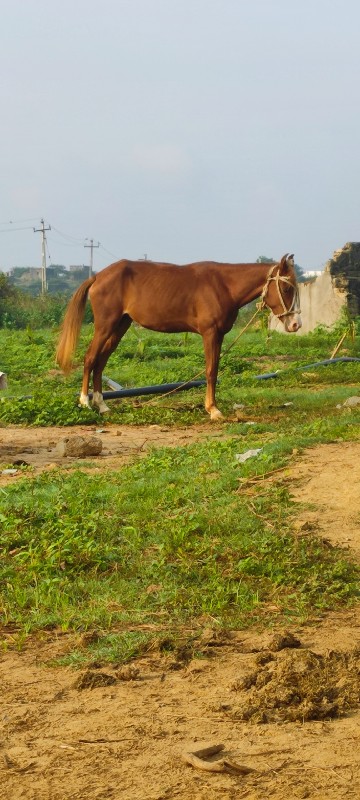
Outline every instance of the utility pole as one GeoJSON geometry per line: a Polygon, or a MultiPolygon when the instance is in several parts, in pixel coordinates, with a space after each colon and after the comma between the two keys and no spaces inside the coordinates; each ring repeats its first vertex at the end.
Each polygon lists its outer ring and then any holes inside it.
{"type": "Polygon", "coordinates": [[[94,244],[94,240],[90,238],[90,243],[89,245],[85,244],[84,247],[86,248],[90,248],[90,258],[89,273],[89,277],[91,277],[93,272],[93,252],[94,248],[98,248],[100,245],[100,241],[96,244],[94,244]]]}
{"type": "Polygon", "coordinates": [[[44,294],[47,292],[46,262],[46,237],[45,233],[47,230],[51,230],[51,226],[45,227],[44,219],[41,219],[40,223],[41,227],[40,229],[33,228],[33,232],[40,232],[42,235],[42,257],[41,280],[41,293],[44,294]]]}

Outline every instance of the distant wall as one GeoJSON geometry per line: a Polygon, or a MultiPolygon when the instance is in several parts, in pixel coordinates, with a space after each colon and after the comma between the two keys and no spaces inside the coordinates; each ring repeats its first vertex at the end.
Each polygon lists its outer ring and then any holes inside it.
{"type": "MultiPolygon", "coordinates": [[[[299,334],[304,334],[310,332],[319,325],[331,326],[337,322],[341,316],[343,309],[348,309],[352,317],[360,314],[360,242],[353,242],[345,245],[342,249],[335,251],[332,258],[328,261],[322,274],[311,281],[299,284],[302,324],[299,334]]],[[[273,317],[270,323],[270,328],[284,333],[284,327],[273,317]]]]}
{"type": "Polygon", "coordinates": [[[342,311],[347,305],[347,296],[345,291],[336,287],[334,284],[329,268],[326,266],[324,272],[312,282],[304,283],[299,285],[302,323],[302,327],[298,333],[305,334],[313,330],[319,325],[331,326],[338,321],[341,315],[342,311]]]}

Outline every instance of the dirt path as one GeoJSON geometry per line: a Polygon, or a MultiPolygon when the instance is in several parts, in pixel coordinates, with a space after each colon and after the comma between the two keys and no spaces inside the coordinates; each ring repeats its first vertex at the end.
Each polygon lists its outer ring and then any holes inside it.
{"type": "Polygon", "coordinates": [[[332,543],[353,550],[360,558],[360,445],[356,443],[342,443],[325,445],[308,452],[305,459],[301,462],[298,469],[292,468],[291,473],[298,482],[292,492],[295,499],[301,503],[313,504],[313,508],[301,514],[301,524],[308,527],[309,531],[314,530],[332,543]]]}
{"type": "MultiPolygon", "coordinates": [[[[205,645],[205,658],[188,662],[155,652],[132,665],[138,672],[125,672],[112,667],[91,670],[79,685],[79,674],[70,669],[48,667],[49,662],[68,648],[68,638],[56,631],[50,640],[29,643],[21,653],[5,651],[0,660],[0,798],[6,800],[204,800],[247,798],[251,800],[309,798],[316,800],[340,800],[360,797],[360,709],[360,607],[318,619],[313,625],[290,629],[302,647],[282,649],[274,634],[240,632],[231,639],[216,640],[209,631],[205,645]],[[255,770],[245,775],[198,771],[181,760],[182,751],[220,742],[225,745],[225,757],[255,770]],[[346,699],[343,718],[313,719],[311,715],[341,704],[346,699]],[[296,694],[305,692],[300,718],[296,718],[296,694]],[[261,722],[251,722],[255,705],[268,717],[261,722]]],[[[291,470],[293,493],[299,505],[299,527],[310,535],[314,532],[359,553],[360,525],[360,445],[336,444],[310,450],[291,470]],[[314,505],[310,512],[301,505],[310,502],[314,505]]],[[[154,443],[183,444],[209,434],[209,427],[180,431],[181,442],[175,430],[150,427],[103,434],[108,452],[101,462],[113,465],[154,443]]],[[[36,445],[35,471],[55,462],[53,441],[70,433],[64,430],[29,431],[26,449],[36,445]]],[[[8,463],[4,448],[25,444],[24,431],[10,433],[7,442],[2,441],[1,461],[8,463]]]]}
{"type": "MultiPolygon", "coordinates": [[[[19,462],[25,462],[35,473],[58,466],[71,468],[84,462],[75,458],[64,457],[58,453],[57,445],[66,439],[73,439],[78,436],[95,437],[103,442],[101,454],[96,458],[88,458],[101,469],[115,468],[144,454],[153,446],[182,446],[200,439],[208,435],[221,436],[221,428],[212,428],[207,424],[188,427],[178,428],[156,425],[131,427],[126,425],[95,427],[87,426],[26,428],[11,426],[0,428],[0,483],[9,480],[9,476],[2,474],[2,467],[16,467],[19,462]]],[[[21,474],[20,469],[17,478],[21,474]]]]}

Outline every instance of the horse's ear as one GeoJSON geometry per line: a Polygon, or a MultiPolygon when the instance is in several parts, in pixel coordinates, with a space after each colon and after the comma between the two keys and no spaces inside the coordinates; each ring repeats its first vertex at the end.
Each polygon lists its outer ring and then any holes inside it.
{"type": "Polygon", "coordinates": [[[287,261],[289,254],[285,254],[281,259],[279,263],[279,268],[280,266],[279,273],[280,273],[286,270],[287,268],[287,261]]]}
{"type": "Polygon", "coordinates": [[[290,267],[294,267],[294,254],[289,254],[287,253],[281,258],[280,263],[280,269],[279,271],[280,273],[287,270],[290,267]]]}

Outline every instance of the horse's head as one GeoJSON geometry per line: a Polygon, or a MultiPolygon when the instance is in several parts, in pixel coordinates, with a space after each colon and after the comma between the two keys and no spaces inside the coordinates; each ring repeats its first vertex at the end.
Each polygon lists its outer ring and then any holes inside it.
{"type": "Polygon", "coordinates": [[[262,291],[261,300],[262,306],[266,305],[278,319],[280,319],[284,325],[286,331],[291,332],[296,332],[302,326],[299,293],[294,265],[294,255],[285,254],[282,258],[279,263],[272,266],[269,271],[262,291]]]}

